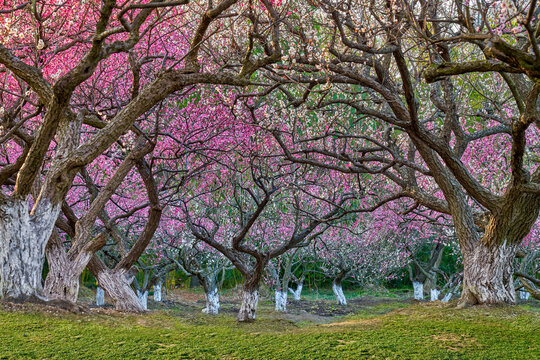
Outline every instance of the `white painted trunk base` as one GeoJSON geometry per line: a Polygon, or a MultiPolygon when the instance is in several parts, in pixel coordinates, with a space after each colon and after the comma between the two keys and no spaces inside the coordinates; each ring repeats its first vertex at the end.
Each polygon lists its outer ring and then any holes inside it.
{"type": "Polygon", "coordinates": [[[449,299],[451,299],[453,294],[452,292],[448,292],[443,298],[441,301],[443,302],[447,302],[451,300],[449,299]]]}
{"type": "Polygon", "coordinates": [[[275,311],[282,312],[286,312],[287,304],[287,297],[288,293],[286,291],[282,291],[276,290],[275,293],[275,311]]]}
{"type": "Polygon", "coordinates": [[[431,289],[430,294],[430,301],[435,301],[439,300],[439,296],[441,292],[437,289],[431,289]]]}
{"type": "Polygon", "coordinates": [[[104,289],[98,286],[96,290],[96,305],[99,306],[103,306],[105,305],[104,296],[104,289]]]}
{"type": "Polygon", "coordinates": [[[519,296],[521,300],[528,300],[530,296],[530,293],[527,291],[520,290],[519,292],[519,296]]]}
{"type": "Polygon", "coordinates": [[[220,305],[218,289],[216,288],[215,288],[206,293],[206,307],[201,311],[204,313],[212,315],[217,315],[219,312],[220,305]]]}
{"type": "Polygon", "coordinates": [[[161,283],[157,283],[153,285],[154,295],[153,294],[154,300],[154,301],[159,302],[163,301],[162,300],[162,287],[161,283]]]}
{"type": "Polygon", "coordinates": [[[142,306],[144,310],[147,310],[148,308],[148,291],[141,292],[138,290],[135,292],[137,293],[137,297],[142,306]]]}
{"type": "Polygon", "coordinates": [[[258,290],[254,290],[250,291],[244,290],[242,296],[242,302],[240,310],[237,319],[241,322],[247,322],[252,321],[256,319],[256,310],[257,308],[259,295],[258,290]]]}
{"type": "Polygon", "coordinates": [[[424,299],[423,288],[423,283],[421,282],[413,281],[414,297],[414,299],[418,300],[422,300],[424,299]]]}
{"type": "Polygon", "coordinates": [[[340,305],[347,305],[347,301],[345,296],[343,292],[342,285],[340,284],[333,283],[332,288],[333,291],[336,297],[337,303],[340,305]]]}
{"type": "Polygon", "coordinates": [[[303,286],[303,284],[301,283],[297,285],[297,289],[295,290],[294,290],[291,288],[289,288],[289,290],[293,296],[293,299],[297,301],[301,300],[301,294],[303,286]]]}

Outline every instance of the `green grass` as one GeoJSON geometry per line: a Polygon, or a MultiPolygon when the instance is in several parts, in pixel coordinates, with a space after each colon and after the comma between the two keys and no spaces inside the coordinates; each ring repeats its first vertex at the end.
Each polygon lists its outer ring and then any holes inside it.
{"type": "Polygon", "coordinates": [[[265,308],[256,323],[239,325],[234,319],[234,313],[210,317],[192,312],[190,317],[180,311],[156,312],[145,315],[72,315],[37,312],[10,312],[0,309],[0,359],[365,359],[535,359],[540,357],[540,314],[520,307],[494,308],[471,308],[462,310],[432,305],[413,305],[405,307],[401,304],[376,304],[357,314],[336,319],[335,323],[318,325],[291,322],[265,308]]]}

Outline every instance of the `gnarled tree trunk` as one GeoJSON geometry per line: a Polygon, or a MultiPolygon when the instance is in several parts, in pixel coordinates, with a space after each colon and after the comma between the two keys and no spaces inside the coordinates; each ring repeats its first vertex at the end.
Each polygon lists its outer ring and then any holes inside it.
{"type": "Polygon", "coordinates": [[[463,276],[463,289],[460,303],[464,305],[487,304],[516,304],[516,297],[513,280],[513,262],[517,248],[516,244],[508,244],[506,241],[502,244],[490,244],[486,245],[479,243],[469,252],[462,250],[464,271],[463,276]]]}
{"type": "Polygon", "coordinates": [[[134,268],[128,271],[122,268],[110,270],[105,267],[101,262],[101,260],[94,255],[88,264],[88,267],[96,278],[100,287],[104,289],[112,300],[116,310],[136,312],[144,312],[146,310],[133,290],[130,285],[133,281],[135,276],[134,268]]]}
{"type": "Polygon", "coordinates": [[[0,196],[0,298],[19,302],[32,301],[46,301],[43,291],[42,282],[42,273],[45,256],[45,248],[53,229],[60,210],[60,206],[54,206],[46,200],[42,200],[38,205],[34,214],[29,214],[29,203],[27,199],[8,199],[0,196]]]}

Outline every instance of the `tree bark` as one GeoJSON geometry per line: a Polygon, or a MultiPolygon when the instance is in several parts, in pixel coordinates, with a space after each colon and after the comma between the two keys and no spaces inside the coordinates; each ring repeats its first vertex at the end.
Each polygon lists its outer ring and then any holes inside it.
{"type": "Polygon", "coordinates": [[[218,289],[219,288],[215,287],[214,288],[210,288],[207,290],[205,290],[206,302],[206,307],[201,311],[204,313],[212,315],[218,315],[220,306],[218,289]]]}
{"type": "Polygon", "coordinates": [[[101,262],[101,260],[94,255],[88,264],[88,267],[96,278],[100,287],[104,289],[112,300],[115,306],[115,309],[120,311],[143,312],[146,310],[131,287],[130,285],[133,281],[135,275],[133,270],[127,271],[123,268],[111,270],[106,268],[101,262]]]}
{"type": "Polygon", "coordinates": [[[240,322],[253,322],[256,318],[256,311],[258,303],[259,293],[258,281],[257,284],[245,284],[243,288],[241,308],[238,314],[237,320],[240,322]]]}
{"type": "Polygon", "coordinates": [[[144,310],[147,310],[148,308],[148,290],[142,291],[142,292],[137,290],[137,297],[142,306],[144,310]]]}
{"type": "Polygon", "coordinates": [[[339,278],[334,279],[333,283],[332,284],[332,289],[336,297],[337,303],[340,305],[346,306],[347,305],[347,301],[342,289],[341,278],[337,277],[339,278]]]}
{"type": "Polygon", "coordinates": [[[469,252],[462,248],[464,269],[463,280],[463,289],[460,301],[460,306],[483,304],[516,304],[516,297],[513,280],[513,262],[517,248],[516,244],[508,244],[506,241],[502,244],[490,244],[486,245],[479,243],[469,252]]]}
{"type": "Polygon", "coordinates": [[[205,291],[206,303],[206,307],[201,312],[212,315],[217,315],[219,311],[220,306],[218,288],[217,281],[218,271],[215,272],[208,274],[205,276],[201,274],[197,275],[196,277],[203,286],[205,291]]]}
{"type": "Polygon", "coordinates": [[[0,299],[20,302],[33,301],[43,301],[47,300],[43,292],[42,281],[42,273],[45,256],[45,248],[53,229],[60,210],[60,206],[54,206],[44,198],[38,205],[34,214],[29,214],[29,204],[28,199],[10,199],[0,196],[0,299]]]}
{"type": "Polygon", "coordinates": [[[287,310],[287,295],[288,295],[287,291],[276,290],[275,293],[275,311],[282,312],[286,312],[287,310]]]}
{"type": "Polygon", "coordinates": [[[423,287],[423,283],[418,281],[413,281],[414,299],[419,300],[423,300],[424,298],[423,287]]]}

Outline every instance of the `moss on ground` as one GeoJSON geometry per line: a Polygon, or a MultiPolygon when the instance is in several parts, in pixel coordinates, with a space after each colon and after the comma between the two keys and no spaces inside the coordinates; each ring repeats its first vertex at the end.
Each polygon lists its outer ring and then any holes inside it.
{"type": "Polygon", "coordinates": [[[143,315],[134,315],[94,313],[89,315],[79,315],[38,311],[9,311],[0,309],[0,359],[306,359],[540,359],[540,314],[521,307],[472,308],[460,310],[441,304],[414,304],[405,306],[401,303],[382,303],[356,314],[335,318],[333,323],[324,324],[296,323],[265,308],[256,323],[238,324],[230,313],[213,317],[197,314],[187,317],[180,311],[158,311],[143,315]]]}

